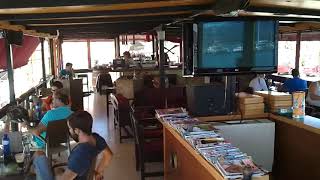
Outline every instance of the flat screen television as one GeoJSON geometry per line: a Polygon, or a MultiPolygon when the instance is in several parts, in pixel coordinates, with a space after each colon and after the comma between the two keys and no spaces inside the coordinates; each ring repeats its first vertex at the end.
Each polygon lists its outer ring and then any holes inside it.
{"type": "Polygon", "coordinates": [[[278,58],[277,53],[277,40],[278,22],[274,20],[238,19],[237,18],[228,20],[202,21],[184,24],[183,29],[183,41],[184,71],[184,75],[205,75],[220,74],[257,73],[271,73],[277,71],[278,58]]]}

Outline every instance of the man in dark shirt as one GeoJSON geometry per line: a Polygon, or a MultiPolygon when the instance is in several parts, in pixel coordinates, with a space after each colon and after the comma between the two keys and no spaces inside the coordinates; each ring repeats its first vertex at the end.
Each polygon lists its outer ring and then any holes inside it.
{"type": "MultiPolygon", "coordinates": [[[[68,163],[67,168],[63,175],[59,177],[55,177],[55,179],[64,180],[69,180],[73,179],[82,180],[86,180],[91,166],[93,161],[99,153],[102,153],[102,158],[95,169],[95,179],[99,180],[103,179],[103,171],[108,165],[112,157],[112,153],[109,148],[104,139],[96,133],[92,133],[92,117],[89,113],[85,111],[73,113],[68,119],[69,132],[72,138],[78,143],[73,149],[68,159],[68,163]]],[[[50,168],[48,159],[43,152],[37,152],[34,157],[33,162],[37,177],[37,179],[44,180],[53,180],[54,178],[50,168]]]]}
{"type": "Polygon", "coordinates": [[[299,71],[298,69],[294,69],[293,68],[292,73],[293,78],[291,79],[286,80],[283,85],[284,86],[284,90],[290,93],[297,91],[306,91],[307,89],[307,82],[304,80],[300,79],[299,71]]]}

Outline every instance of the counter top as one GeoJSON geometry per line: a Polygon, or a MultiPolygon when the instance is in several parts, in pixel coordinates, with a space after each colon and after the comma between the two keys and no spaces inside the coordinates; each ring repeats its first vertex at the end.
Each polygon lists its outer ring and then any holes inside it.
{"type": "Polygon", "coordinates": [[[304,119],[295,119],[270,113],[265,113],[260,115],[242,116],[238,114],[232,115],[218,116],[198,117],[197,118],[201,121],[205,122],[216,121],[224,121],[241,120],[261,118],[268,118],[275,121],[279,121],[284,122],[286,123],[315,133],[320,134],[320,119],[310,116],[305,116],[304,119]]]}
{"type": "Polygon", "coordinates": [[[273,114],[270,114],[270,119],[277,121],[285,122],[285,123],[310,131],[314,133],[320,134],[320,119],[318,118],[313,117],[309,116],[305,116],[304,119],[295,119],[286,117],[273,114]]]}

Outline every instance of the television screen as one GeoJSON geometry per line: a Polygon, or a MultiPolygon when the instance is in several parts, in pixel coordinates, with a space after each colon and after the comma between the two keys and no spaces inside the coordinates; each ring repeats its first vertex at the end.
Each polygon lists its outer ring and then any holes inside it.
{"type": "Polygon", "coordinates": [[[199,22],[197,30],[198,31],[197,42],[197,61],[195,64],[195,71],[199,73],[205,73],[209,74],[218,73],[258,72],[275,72],[277,67],[277,21],[269,20],[247,21],[243,20],[238,20],[236,21],[226,21],[204,22],[199,22]]]}

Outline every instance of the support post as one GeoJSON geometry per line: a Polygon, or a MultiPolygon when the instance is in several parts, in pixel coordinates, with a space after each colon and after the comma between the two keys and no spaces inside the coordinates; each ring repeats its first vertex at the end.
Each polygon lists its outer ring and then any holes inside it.
{"type": "Polygon", "coordinates": [[[51,73],[54,77],[56,74],[55,67],[56,67],[55,63],[54,52],[54,48],[53,39],[49,39],[49,43],[50,57],[50,59],[51,73]]]}
{"type": "Polygon", "coordinates": [[[91,50],[90,41],[88,38],[87,42],[87,46],[88,58],[88,68],[91,69],[91,50]]]}
{"type": "Polygon", "coordinates": [[[296,36],[296,50],[295,65],[295,69],[298,69],[299,71],[300,63],[300,56],[301,40],[301,32],[298,32],[296,36]]]}
{"type": "MultiPolygon", "coordinates": [[[[42,76],[43,82],[46,82],[46,74],[45,61],[44,46],[44,38],[42,38],[40,39],[41,45],[41,52],[42,68],[42,76]]],[[[45,83],[44,86],[44,88],[47,88],[46,84],[48,83],[45,83]]]]}
{"type": "Polygon", "coordinates": [[[9,84],[10,102],[10,103],[14,103],[15,102],[15,98],[14,81],[14,75],[13,66],[12,51],[12,47],[10,43],[9,45],[8,36],[8,31],[5,31],[6,38],[5,39],[6,56],[7,68],[8,78],[9,84]]]}
{"type": "Polygon", "coordinates": [[[160,54],[159,65],[160,81],[160,86],[161,88],[165,88],[165,69],[164,67],[166,59],[165,58],[164,48],[165,32],[163,29],[163,27],[161,27],[161,29],[157,31],[159,42],[160,54]]]}
{"type": "Polygon", "coordinates": [[[120,36],[116,37],[114,41],[115,41],[115,55],[116,59],[118,57],[120,57],[120,37],[118,37],[120,36]]]}
{"type": "MultiPolygon", "coordinates": [[[[14,79],[14,75],[12,53],[12,47],[10,43],[9,45],[8,36],[8,31],[4,31],[5,37],[5,41],[6,57],[8,78],[9,84],[9,88],[10,104],[15,104],[16,102],[15,96],[14,79]]],[[[11,127],[12,131],[17,131],[18,129],[18,124],[13,122],[11,122],[11,127]]]]}

